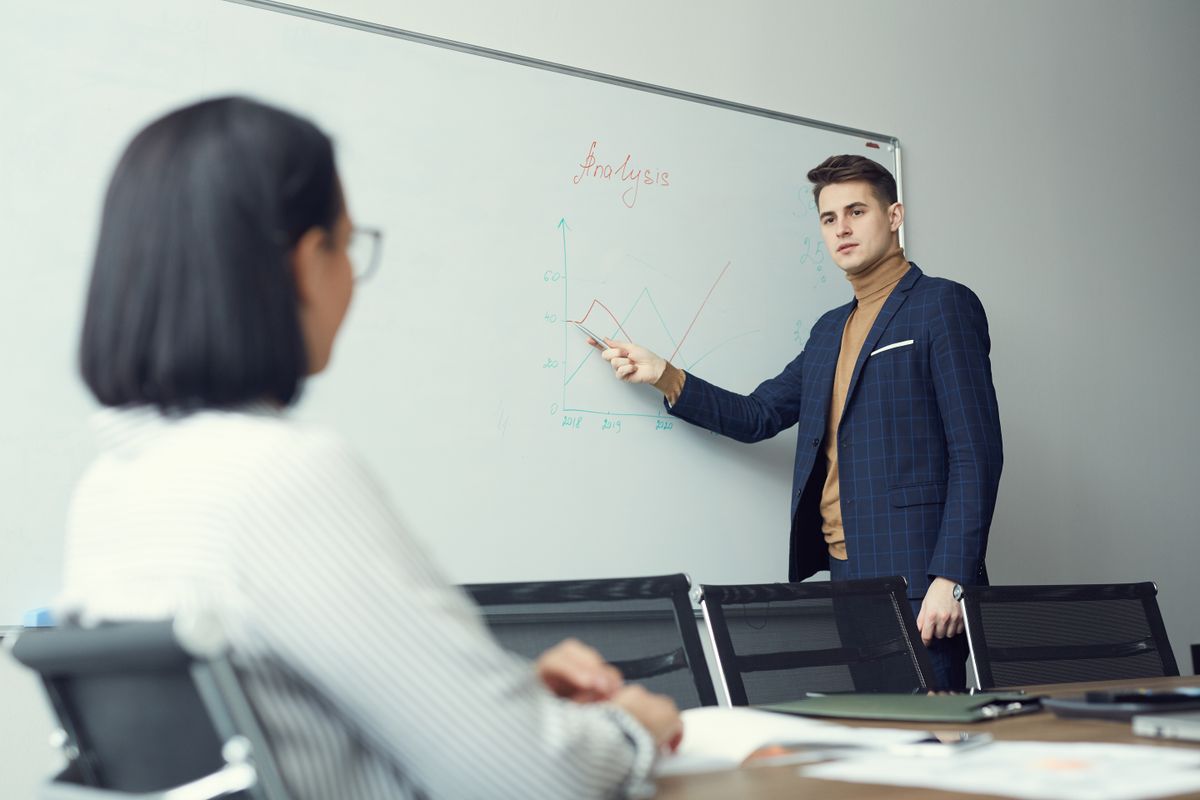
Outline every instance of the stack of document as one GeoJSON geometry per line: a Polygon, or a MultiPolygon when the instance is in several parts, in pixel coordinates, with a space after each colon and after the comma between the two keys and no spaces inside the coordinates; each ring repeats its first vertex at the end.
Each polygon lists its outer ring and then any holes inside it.
{"type": "Polygon", "coordinates": [[[922,731],[870,728],[853,728],[833,723],[740,707],[702,707],[683,711],[684,737],[677,752],[660,760],[657,770],[659,776],[737,768],[749,756],[764,747],[775,745],[837,751],[848,748],[864,748],[877,751],[917,742],[929,736],[922,731]]]}
{"type": "Polygon", "coordinates": [[[774,745],[796,750],[801,762],[807,753],[824,761],[801,766],[806,777],[858,783],[924,787],[958,793],[975,793],[1041,800],[1137,800],[1200,792],[1200,750],[1127,744],[991,741],[986,732],[979,737],[987,746],[965,748],[928,746],[929,733],[923,731],[854,727],[813,719],[746,708],[706,707],[683,711],[684,737],[678,752],[661,759],[656,770],[657,777],[735,768],[756,752],[774,745]],[[914,757],[914,753],[940,756],[936,758],[914,757]]]}
{"type": "Polygon", "coordinates": [[[975,793],[1041,800],[1134,800],[1200,792],[1200,750],[1123,744],[1000,741],[938,762],[900,757],[885,753],[857,754],[845,759],[809,766],[804,769],[804,776],[851,782],[924,787],[959,793],[975,793]]]}

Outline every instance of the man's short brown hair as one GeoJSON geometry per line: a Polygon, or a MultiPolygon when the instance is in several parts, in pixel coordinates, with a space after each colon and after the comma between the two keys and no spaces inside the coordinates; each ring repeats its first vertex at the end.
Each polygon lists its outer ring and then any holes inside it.
{"type": "Polygon", "coordinates": [[[814,201],[818,203],[821,190],[829,185],[854,181],[864,181],[871,185],[876,196],[885,207],[897,202],[898,197],[895,179],[887,169],[871,159],[857,155],[844,154],[831,156],[807,173],[807,178],[813,185],[814,201]]]}

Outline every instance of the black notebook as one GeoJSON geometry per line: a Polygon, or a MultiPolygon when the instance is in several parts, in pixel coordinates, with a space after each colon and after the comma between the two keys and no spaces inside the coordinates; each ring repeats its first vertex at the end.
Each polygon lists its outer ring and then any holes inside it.
{"type": "Polygon", "coordinates": [[[1040,710],[1039,697],[1016,693],[981,693],[977,694],[948,694],[926,695],[900,694],[835,694],[810,696],[794,701],[755,706],[763,710],[809,716],[880,720],[933,722],[975,722],[1040,710]]]}

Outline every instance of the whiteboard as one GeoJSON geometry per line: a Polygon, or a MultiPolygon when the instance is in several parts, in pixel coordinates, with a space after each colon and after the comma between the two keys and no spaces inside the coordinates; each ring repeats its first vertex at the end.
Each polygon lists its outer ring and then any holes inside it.
{"type": "Polygon", "coordinates": [[[75,348],[102,195],[117,156],[136,130],[171,107],[216,94],[247,94],[310,116],[333,136],[354,219],[385,230],[383,269],[358,291],[328,372],[308,384],[298,415],[341,431],[375,470],[404,518],[455,581],[494,581],[688,572],[696,583],[785,580],[793,432],[751,447],[725,440],[666,416],[657,391],[619,384],[566,320],[582,318],[606,335],[624,333],[720,386],[747,393],[794,358],[819,314],[850,299],[850,288],[823,250],[806,171],[832,153],[862,153],[900,173],[896,139],[331,17],[211,0],[11,5],[0,33],[0,152],[4,153],[0,209],[10,250],[0,308],[6,390],[0,394],[0,481],[6,501],[0,523],[0,623],[51,600],[59,587],[65,509],[72,486],[95,453],[86,421],[94,406],[75,373],[75,348]]]}

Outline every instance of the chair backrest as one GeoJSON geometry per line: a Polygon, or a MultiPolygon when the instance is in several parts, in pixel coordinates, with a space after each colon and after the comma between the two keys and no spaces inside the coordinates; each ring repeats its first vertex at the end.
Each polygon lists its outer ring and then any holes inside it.
{"type": "Polygon", "coordinates": [[[929,689],[934,683],[932,662],[918,635],[903,576],[853,581],[701,586],[701,603],[717,658],[724,691],[731,706],[795,700],[810,692],[904,692],[929,689]]]}
{"type": "Polygon", "coordinates": [[[690,583],[685,574],[629,578],[515,583],[470,584],[463,586],[479,606],[490,629],[503,647],[531,659],[565,638],[573,637],[591,646],[621,670],[626,680],[644,685],[649,690],[670,695],[681,709],[718,703],[689,597],[690,583]]]}
{"type": "Polygon", "coordinates": [[[251,800],[285,800],[287,795],[256,720],[227,657],[224,639],[208,620],[179,625],[164,621],[108,624],[92,628],[30,629],[20,634],[12,650],[15,659],[39,674],[61,727],[55,736],[69,762],[66,770],[42,789],[42,798],[150,798],[187,785],[188,798],[227,797],[251,800]]]}
{"type": "Polygon", "coordinates": [[[1180,674],[1157,605],[1157,587],[1151,582],[1122,584],[964,587],[961,600],[974,670],[981,688],[1005,687],[1070,682],[1112,680],[1180,674]]]}

